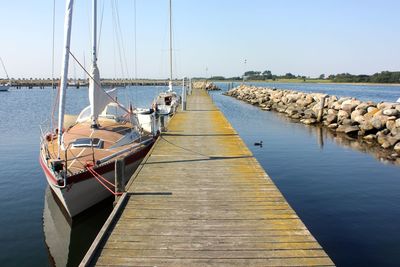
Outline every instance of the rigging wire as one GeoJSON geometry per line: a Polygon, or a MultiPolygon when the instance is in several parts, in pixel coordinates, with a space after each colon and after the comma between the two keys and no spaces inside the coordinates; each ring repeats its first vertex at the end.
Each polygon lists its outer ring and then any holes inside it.
{"type": "Polygon", "coordinates": [[[127,76],[125,77],[129,77],[129,72],[128,63],[127,63],[128,61],[126,56],[124,42],[123,35],[121,27],[119,12],[119,10],[117,2],[116,3],[116,9],[117,25],[120,35],[123,58],[124,64],[125,64],[126,72],[127,76]]]}
{"type": "Polygon", "coordinates": [[[52,23],[52,46],[51,67],[51,78],[52,76],[51,91],[50,89],[51,94],[50,96],[53,103],[50,107],[50,112],[51,116],[50,121],[50,131],[53,131],[55,107],[57,105],[58,101],[58,92],[59,88],[57,86],[57,96],[55,100],[54,96],[54,92],[53,94],[55,78],[54,80],[55,59],[55,20],[56,14],[55,16],[56,10],[56,0],[53,0],[53,4],[52,23]]]}
{"type": "Polygon", "coordinates": [[[101,90],[105,93],[110,100],[115,103],[128,114],[132,114],[133,112],[127,109],[118,101],[111,96],[108,92],[103,89],[100,83],[96,81],[93,77],[83,66],[71,51],[69,50],[68,52],[77,63],[85,72],[92,81],[96,83],[100,89],[101,90]]]}
{"type": "Polygon", "coordinates": [[[136,0],[133,1],[134,7],[134,69],[135,81],[137,78],[137,38],[137,19],[136,4],[136,0]]]}
{"type": "Polygon", "coordinates": [[[105,2],[103,1],[102,9],[101,14],[100,23],[99,34],[97,44],[97,52],[99,55],[100,51],[100,43],[101,39],[102,27],[103,22],[104,8],[104,4],[105,2]]]}
{"type": "MultiPolygon", "coordinates": [[[[136,0],[133,1],[134,20],[133,30],[134,30],[134,68],[134,73],[135,83],[137,79],[137,39],[136,22],[137,18],[136,5],[136,0]]],[[[138,101],[138,88],[136,87],[132,89],[136,90],[135,91],[135,95],[134,100],[137,101],[138,101]]]]}
{"type": "Polygon", "coordinates": [[[116,6],[116,2],[115,0],[111,2],[112,4],[112,10],[113,26],[115,29],[115,35],[116,41],[119,57],[121,67],[122,77],[125,77],[124,63],[123,58],[123,54],[121,46],[121,41],[122,39],[121,34],[119,30],[120,29],[118,26],[118,17],[120,17],[116,14],[118,13],[116,6]]]}

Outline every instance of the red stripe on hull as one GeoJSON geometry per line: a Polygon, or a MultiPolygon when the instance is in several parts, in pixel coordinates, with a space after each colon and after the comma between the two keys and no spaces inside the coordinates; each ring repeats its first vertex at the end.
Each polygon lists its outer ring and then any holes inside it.
{"type": "MultiPolygon", "coordinates": [[[[128,156],[124,159],[126,166],[142,158],[144,158],[154,143],[154,139],[153,141],[142,149],[128,156]]],[[[84,171],[84,172],[74,175],[67,177],[67,185],[80,182],[92,178],[94,178],[92,174],[88,171],[84,171]]],[[[40,155],[39,161],[41,166],[47,177],[49,177],[54,185],[57,185],[57,180],[54,175],[49,169],[47,165],[44,162],[42,157],[40,155]]],[[[113,170],[115,166],[114,162],[110,162],[100,167],[95,167],[94,170],[101,175],[109,172],[113,170]]]]}

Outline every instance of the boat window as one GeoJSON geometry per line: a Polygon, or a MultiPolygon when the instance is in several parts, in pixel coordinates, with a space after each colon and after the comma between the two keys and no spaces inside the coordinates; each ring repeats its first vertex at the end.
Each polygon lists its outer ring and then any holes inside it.
{"type": "Polygon", "coordinates": [[[98,138],[80,138],[78,139],[77,139],[71,143],[71,147],[74,148],[95,147],[96,148],[103,148],[103,140],[102,140],[98,138]]]}

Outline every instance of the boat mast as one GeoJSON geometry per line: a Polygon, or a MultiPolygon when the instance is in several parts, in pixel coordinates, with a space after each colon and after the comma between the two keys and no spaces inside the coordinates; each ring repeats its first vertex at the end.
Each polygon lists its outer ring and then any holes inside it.
{"type": "Polygon", "coordinates": [[[91,109],[91,128],[98,129],[98,122],[97,122],[99,111],[99,103],[98,105],[99,100],[100,80],[100,76],[99,71],[97,65],[97,0],[93,0],[92,3],[92,59],[91,74],[92,76],[89,81],[89,97],[91,109]]]}
{"type": "Polygon", "coordinates": [[[1,57],[0,56],[0,60],[4,71],[8,80],[10,85],[11,85],[11,81],[8,74],[4,63],[1,57]]]}
{"type": "Polygon", "coordinates": [[[169,0],[169,52],[170,70],[170,76],[169,87],[169,91],[172,91],[172,80],[173,76],[172,74],[173,70],[172,65],[173,65],[172,60],[172,0],[169,0]]]}
{"type": "Polygon", "coordinates": [[[93,0],[92,3],[92,13],[93,11],[92,20],[92,60],[92,64],[93,66],[97,65],[97,24],[97,0],[93,0]]]}
{"type": "Polygon", "coordinates": [[[61,77],[61,83],[59,104],[58,121],[58,158],[60,158],[60,151],[62,142],[62,138],[64,122],[65,100],[66,91],[68,84],[68,78],[69,56],[70,48],[71,28],[72,24],[73,4],[74,0],[66,0],[66,10],[64,22],[64,40],[63,55],[63,59],[61,77]]]}

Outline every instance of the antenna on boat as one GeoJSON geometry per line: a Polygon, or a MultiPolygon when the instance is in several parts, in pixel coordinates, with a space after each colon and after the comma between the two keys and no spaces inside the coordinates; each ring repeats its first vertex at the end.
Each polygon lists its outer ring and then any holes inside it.
{"type": "Polygon", "coordinates": [[[168,91],[172,92],[172,84],[173,74],[172,76],[173,71],[172,54],[172,0],[169,0],[169,52],[170,70],[170,74],[169,87],[168,91]]]}
{"type": "Polygon", "coordinates": [[[58,158],[60,158],[60,153],[62,142],[62,138],[64,122],[65,102],[65,97],[66,91],[68,84],[68,78],[69,56],[70,49],[71,29],[72,24],[73,4],[74,0],[66,0],[66,10],[64,22],[64,37],[63,58],[61,78],[61,83],[59,104],[58,121],[58,158]]]}

